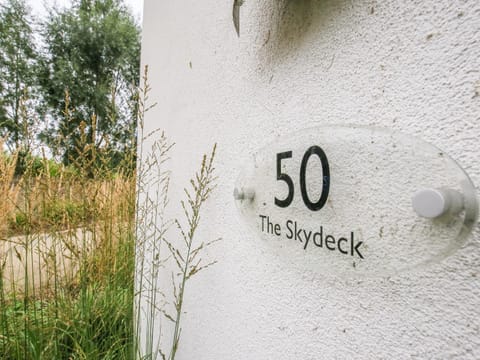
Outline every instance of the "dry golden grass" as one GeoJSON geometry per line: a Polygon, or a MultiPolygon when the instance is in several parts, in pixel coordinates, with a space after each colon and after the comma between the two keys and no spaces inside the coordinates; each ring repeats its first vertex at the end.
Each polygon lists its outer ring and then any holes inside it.
{"type": "Polygon", "coordinates": [[[4,197],[4,201],[0,202],[0,264],[2,271],[5,291],[23,292],[27,277],[29,287],[48,293],[54,284],[77,282],[76,275],[81,264],[94,267],[92,274],[99,276],[112,269],[114,258],[110,255],[115,253],[120,240],[133,231],[134,223],[135,179],[134,175],[115,174],[111,173],[101,178],[82,177],[63,166],[55,176],[51,175],[46,160],[44,170],[37,174],[29,173],[28,169],[21,177],[15,177],[15,166],[18,155],[0,157],[0,190],[4,197]]]}
{"type": "MultiPolygon", "coordinates": [[[[179,346],[186,283],[199,272],[215,263],[202,258],[204,250],[216,242],[196,239],[195,233],[200,221],[200,212],[215,186],[214,166],[215,146],[210,156],[204,155],[200,168],[190,180],[182,205],[185,219],[169,219],[166,214],[170,174],[167,165],[169,151],[172,146],[163,133],[156,131],[144,135],[144,113],[152,107],[146,105],[149,90],[146,67],[144,77],[144,87],[136,94],[138,135],[131,133],[130,151],[122,155],[122,162],[112,165],[114,158],[110,139],[96,139],[96,116],[88,123],[82,122],[75,140],[75,158],[70,158],[71,165],[67,168],[44,157],[26,159],[18,154],[0,155],[0,189],[4,197],[0,207],[0,359],[131,359],[136,357],[174,360],[179,346]],[[160,280],[167,266],[173,265],[170,290],[161,291],[160,280]],[[161,343],[158,338],[170,328],[161,326],[165,319],[172,322],[172,343],[161,343]],[[151,149],[144,149],[143,142],[153,134],[157,138],[151,149]],[[16,164],[19,159],[22,176],[15,176],[16,164]],[[136,167],[136,141],[139,145],[138,167],[136,167]]],[[[67,92],[65,112],[67,119],[76,115],[69,108],[69,97],[67,92]]],[[[27,143],[23,149],[32,150],[27,143]]]]}
{"type": "MultiPolygon", "coordinates": [[[[3,198],[0,204],[0,359],[131,359],[134,352],[134,324],[133,320],[135,248],[135,202],[136,176],[135,172],[136,134],[133,129],[124,146],[128,149],[120,153],[119,145],[96,131],[96,116],[82,122],[75,132],[57,140],[59,144],[74,144],[75,149],[68,148],[76,155],[68,157],[70,165],[66,166],[47,158],[42,150],[37,148],[38,141],[36,135],[42,124],[35,124],[22,101],[21,106],[20,125],[27,124],[21,142],[14,145],[19,151],[10,155],[4,152],[5,146],[0,142],[0,190],[3,198]]],[[[70,120],[77,120],[75,110],[69,107],[69,95],[67,92],[64,115],[70,120]]],[[[115,113],[109,121],[116,122],[115,113]]],[[[60,153],[67,148],[60,146],[60,153]]]]}
{"type": "MultiPolygon", "coordinates": [[[[14,220],[14,216],[16,212],[16,205],[18,202],[20,186],[14,182],[14,176],[17,157],[16,155],[12,156],[0,155],[0,192],[3,197],[3,201],[0,201],[0,234],[5,235],[9,228],[9,224],[14,220]]],[[[3,147],[3,142],[0,142],[0,146],[3,147]]]]}

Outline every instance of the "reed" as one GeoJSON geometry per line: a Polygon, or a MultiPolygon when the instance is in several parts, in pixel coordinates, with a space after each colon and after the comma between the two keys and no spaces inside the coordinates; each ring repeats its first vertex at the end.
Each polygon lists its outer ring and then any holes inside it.
{"type": "Polygon", "coordinates": [[[131,359],[133,352],[133,289],[135,209],[135,149],[125,155],[124,162],[118,167],[107,166],[111,156],[108,146],[92,147],[87,135],[95,133],[96,120],[94,116],[87,122],[83,122],[80,130],[81,136],[76,145],[79,154],[68,167],[47,158],[40,148],[35,150],[38,155],[22,157],[21,172],[17,172],[22,148],[12,154],[2,153],[0,157],[0,187],[3,197],[0,208],[0,358],[5,359],[131,359]]]}
{"type": "MultiPolygon", "coordinates": [[[[111,167],[112,147],[109,138],[96,138],[97,120],[95,116],[81,123],[76,143],[75,156],[67,166],[48,158],[42,148],[34,149],[33,129],[26,131],[25,144],[12,154],[0,153],[0,190],[4,198],[0,205],[0,359],[48,360],[55,359],[163,359],[174,360],[180,345],[181,323],[187,284],[194,275],[216,262],[202,259],[203,251],[217,241],[200,242],[195,235],[200,222],[201,210],[215,187],[214,163],[216,145],[209,156],[204,155],[199,168],[190,181],[181,205],[184,211],[184,219],[172,219],[168,217],[170,174],[168,167],[169,153],[173,145],[161,130],[145,134],[144,120],[146,112],[156,104],[149,105],[148,67],[145,67],[142,88],[135,90],[131,105],[136,111],[137,130],[131,132],[130,145],[118,166],[111,167]],[[174,263],[174,271],[169,271],[168,262],[174,263]],[[169,344],[164,338],[173,339],[169,344]]],[[[66,92],[64,115],[73,119],[76,115],[66,92]]],[[[20,114],[24,124],[33,124],[24,105],[20,114]]],[[[59,139],[58,143],[71,143],[71,139],[59,139]]]]}

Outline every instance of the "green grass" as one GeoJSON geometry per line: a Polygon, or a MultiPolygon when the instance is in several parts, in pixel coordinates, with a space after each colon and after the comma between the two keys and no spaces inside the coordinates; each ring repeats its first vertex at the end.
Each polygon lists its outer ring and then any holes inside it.
{"type": "Polygon", "coordinates": [[[0,320],[8,329],[2,325],[1,351],[2,359],[132,359],[133,344],[132,321],[132,285],[114,283],[107,285],[95,283],[90,283],[77,294],[63,292],[56,295],[55,299],[28,301],[26,305],[22,300],[12,301],[4,307],[0,320]]]}
{"type": "MultiPolygon", "coordinates": [[[[18,154],[0,156],[0,187],[4,200],[0,209],[0,358],[5,360],[130,359],[135,357],[134,325],[135,195],[136,178],[130,162],[114,169],[104,165],[108,160],[108,155],[97,151],[93,156],[87,144],[77,144],[83,151],[83,158],[76,159],[76,171],[44,158],[24,156],[19,171],[18,154]],[[41,233],[48,233],[49,243],[41,233]]],[[[133,148],[130,161],[134,161],[133,148]]]]}
{"type": "MultiPolygon", "coordinates": [[[[76,276],[66,282],[60,272],[54,270],[54,282],[47,286],[42,283],[38,284],[40,280],[31,278],[16,286],[14,291],[0,283],[1,298],[0,323],[0,359],[132,359],[134,352],[133,316],[134,278],[134,243],[133,228],[118,224],[104,224],[104,230],[121,232],[115,239],[102,233],[100,226],[97,235],[99,242],[93,252],[80,252],[76,261],[80,268],[76,276]]],[[[25,255],[28,247],[27,242],[19,247],[25,247],[25,255]]],[[[28,256],[24,256],[25,262],[29,262],[28,256]]]]}
{"type": "Polygon", "coordinates": [[[144,133],[143,116],[150,107],[145,105],[149,90],[146,67],[144,77],[144,87],[138,94],[138,137],[140,144],[155,134],[156,140],[149,151],[140,146],[139,165],[135,173],[136,142],[132,133],[132,148],[117,168],[112,168],[107,139],[105,148],[97,148],[88,143],[88,133],[95,134],[95,116],[90,124],[82,123],[75,159],[66,167],[50,159],[18,153],[0,155],[0,192],[4,198],[0,205],[0,358],[7,360],[83,360],[111,359],[174,360],[181,342],[181,320],[185,313],[184,294],[190,279],[216,262],[201,258],[205,250],[217,240],[201,242],[195,235],[200,222],[201,209],[215,188],[216,178],[213,165],[216,145],[209,156],[204,155],[199,169],[193,176],[185,190],[185,199],[181,203],[185,218],[169,219],[166,215],[170,174],[166,165],[172,145],[161,132],[144,133]],[[171,283],[164,293],[160,282],[168,260],[172,263],[171,283]],[[171,332],[172,343],[160,342],[166,332],[171,332]],[[173,230],[166,239],[167,232],[172,226],[173,230]]]}

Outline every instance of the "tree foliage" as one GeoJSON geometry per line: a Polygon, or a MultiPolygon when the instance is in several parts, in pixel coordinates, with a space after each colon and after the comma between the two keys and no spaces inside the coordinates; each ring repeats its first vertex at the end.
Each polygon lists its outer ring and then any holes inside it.
{"type": "Polygon", "coordinates": [[[35,47],[34,36],[30,11],[23,0],[7,0],[4,4],[0,4],[0,134],[6,141],[10,149],[18,149],[26,136],[25,132],[28,125],[23,122],[33,122],[32,117],[22,115],[22,109],[30,109],[35,107],[34,96],[37,82],[37,51],[35,47]]]}
{"type": "Polygon", "coordinates": [[[43,133],[43,139],[55,150],[63,155],[65,163],[78,153],[77,144],[82,124],[87,124],[89,141],[94,147],[106,146],[118,155],[124,151],[124,147],[129,145],[127,140],[134,124],[131,108],[129,104],[132,96],[131,88],[139,82],[140,31],[132,16],[120,0],[75,0],[70,8],[62,9],[52,9],[44,26],[45,54],[41,61],[40,81],[43,97],[43,102],[46,116],[55,120],[49,122],[50,126],[43,133]]]}

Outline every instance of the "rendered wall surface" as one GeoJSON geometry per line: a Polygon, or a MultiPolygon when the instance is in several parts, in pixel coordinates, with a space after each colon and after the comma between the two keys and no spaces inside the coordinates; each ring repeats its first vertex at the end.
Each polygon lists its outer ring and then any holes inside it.
{"type": "Polygon", "coordinates": [[[480,180],[480,2],[475,0],[355,1],[333,0],[246,0],[241,9],[241,37],[237,38],[232,21],[232,1],[169,1],[145,0],[142,62],[150,67],[151,99],[159,104],[146,115],[147,131],[161,127],[176,144],[172,152],[171,216],[179,214],[178,203],[189,178],[198,167],[202,154],[209,151],[214,142],[218,143],[217,171],[218,187],[206,205],[198,235],[202,239],[224,238],[204,256],[219,263],[202,272],[188,284],[178,359],[214,360],[295,359],[480,359],[480,233],[478,225],[465,247],[440,263],[423,270],[381,279],[345,280],[291,266],[259,244],[255,233],[246,226],[237,211],[232,194],[236,178],[251,154],[279,137],[308,127],[329,124],[354,124],[384,127],[416,136],[441,148],[464,167],[478,188],[480,180]]]}

